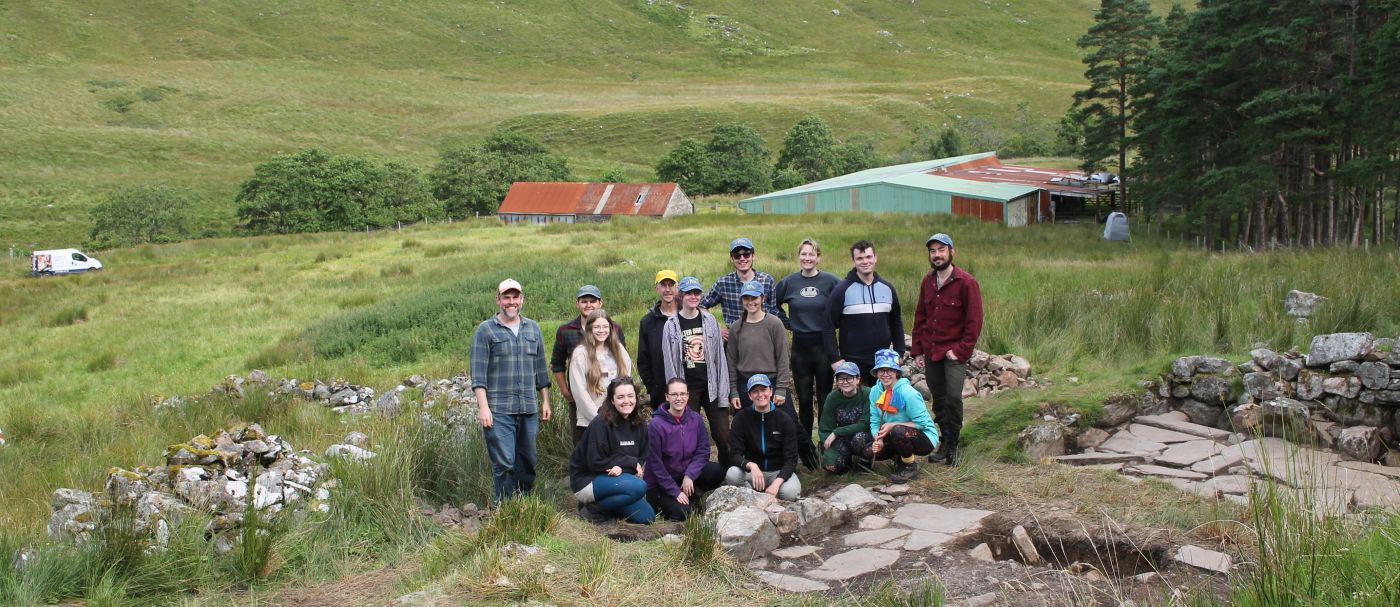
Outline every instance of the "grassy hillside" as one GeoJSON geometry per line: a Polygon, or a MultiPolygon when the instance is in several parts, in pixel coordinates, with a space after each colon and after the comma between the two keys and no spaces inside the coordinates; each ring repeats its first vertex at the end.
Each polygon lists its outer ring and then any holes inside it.
{"type": "Polygon", "coordinates": [[[814,3],[789,0],[674,3],[663,0],[565,2],[284,2],[268,4],[22,0],[0,4],[0,130],[9,145],[0,159],[0,244],[31,248],[74,244],[86,236],[87,208],[105,193],[126,185],[160,182],[187,188],[199,197],[200,224],[217,231],[231,223],[233,193],[258,161],[313,146],[403,160],[427,169],[443,145],[478,137],[502,123],[529,131],[569,157],[576,173],[585,178],[618,164],[636,179],[649,178],[656,158],[682,137],[705,134],[718,121],[745,120],[760,128],[775,151],[789,126],[808,112],[823,116],[841,137],[855,131],[875,132],[885,153],[904,146],[916,126],[976,117],[1007,124],[1020,103],[1050,121],[1062,112],[1082,76],[1074,41],[1092,19],[1092,0],[967,1],[948,3],[877,1],[814,3]]]}

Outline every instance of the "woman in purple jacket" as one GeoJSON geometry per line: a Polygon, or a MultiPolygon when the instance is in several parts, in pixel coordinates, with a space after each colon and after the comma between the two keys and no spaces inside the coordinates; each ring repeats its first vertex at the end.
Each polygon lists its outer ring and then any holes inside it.
{"type": "Polygon", "coordinates": [[[709,461],[710,443],[707,431],[701,415],[689,407],[689,389],[683,378],[671,378],[666,385],[666,407],[657,411],[650,422],[648,433],[650,452],[644,471],[648,500],[661,515],[671,520],[684,520],[693,512],[702,492],[712,490],[723,482],[725,470],[719,463],[709,461]]]}

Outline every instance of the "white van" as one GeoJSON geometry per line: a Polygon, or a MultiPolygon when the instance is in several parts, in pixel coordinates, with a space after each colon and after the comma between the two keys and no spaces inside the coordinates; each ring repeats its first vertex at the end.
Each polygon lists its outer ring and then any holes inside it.
{"type": "Polygon", "coordinates": [[[31,274],[36,276],[75,273],[102,269],[102,263],[76,249],[59,249],[55,250],[34,251],[31,257],[31,274]]]}

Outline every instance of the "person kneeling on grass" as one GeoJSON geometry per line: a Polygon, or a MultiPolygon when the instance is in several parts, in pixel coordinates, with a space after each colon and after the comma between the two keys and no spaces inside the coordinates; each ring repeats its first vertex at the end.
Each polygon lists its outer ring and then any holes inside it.
{"type": "Polygon", "coordinates": [[[772,383],[766,374],[756,374],[747,379],[747,392],[753,404],[735,414],[731,430],[731,460],[733,464],[726,473],[725,485],[750,486],[756,491],[764,492],[784,500],[795,500],[800,497],[801,485],[795,472],[798,461],[798,431],[794,417],[784,412],[775,411],[772,402],[772,383]]]}
{"type": "Polygon", "coordinates": [[[890,483],[907,483],[918,474],[917,458],[932,453],[941,439],[937,427],[929,414],[922,395],[914,388],[907,378],[900,378],[899,354],[890,348],[876,351],[873,370],[878,381],[871,390],[869,398],[870,422],[869,429],[874,439],[867,444],[859,445],[865,459],[895,459],[895,471],[889,477],[890,483]]]}
{"type": "Polygon", "coordinates": [[[632,523],[650,524],[656,513],[646,499],[646,483],[642,478],[644,471],[643,463],[649,454],[649,441],[644,417],[638,410],[637,390],[630,377],[618,377],[609,383],[600,411],[586,429],[582,438],[574,450],[570,462],[570,482],[582,514],[586,519],[623,518],[632,523]]]}
{"type": "Polygon", "coordinates": [[[870,410],[869,389],[861,384],[859,368],[854,362],[845,361],[835,368],[836,388],[827,395],[821,410],[818,435],[821,440],[823,467],[828,473],[841,474],[850,470],[853,457],[859,457],[854,451],[853,444],[868,445],[872,440],[870,429],[870,410]]]}
{"type": "Polygon", "coordinates": [[[686,520],[694,510],[702,493],[717,488],[724,479],[725,471],[721,464],[709,461],[710,443],[704,420],[700,413],[689,407],[689,391],[685,379],[677,377],[665,382],[665,397],[667,406],[657,411],[652,418],[648,430],[650,453],[645,469],[648,501],[666,518],[674,520],[686,520]]]}

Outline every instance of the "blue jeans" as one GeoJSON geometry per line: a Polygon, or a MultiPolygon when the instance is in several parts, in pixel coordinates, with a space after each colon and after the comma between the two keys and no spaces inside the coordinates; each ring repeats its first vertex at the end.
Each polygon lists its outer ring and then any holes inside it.
{"type": "Polygon", "coordinates": [[[647,484],[643,479],[632,474],[625,473],[615,477],[604,474],[596,476],[592,484],[594,497],[599,508],[606,513],[633,523],[649,524],[655,520],[656,512],[646,499],[647,484]]]}
{"type": "Polygon", "coordinates": [[[536,439],[539,428],[539,414],[493,414],[493,424],[491,428],[483,428],[487,451],[491,464],[494,494],[497,504],[512,496],[532,491],[535,479],[535,468],[537,460],[536,439]]]}

